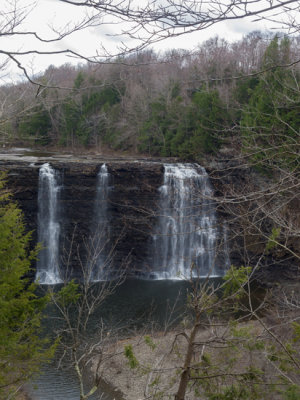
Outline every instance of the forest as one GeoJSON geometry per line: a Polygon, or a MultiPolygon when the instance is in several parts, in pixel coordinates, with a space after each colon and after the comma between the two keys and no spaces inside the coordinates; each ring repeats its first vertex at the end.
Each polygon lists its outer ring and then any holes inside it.
{"type": "Polygon", "coordinates": [[[42,86],[32,85],[28,82],[2,86],[1,95],[2,112],[1,139],[3,144],[16,143],[32,146],[41,146],[73,150],[86,148],[98,152],[102,149],[153,156],[178,157],[184,160],[200,160],[204,155],[215,154],[223,147],[229,147],[237,153],[251,154],[251,159],[259,164],[262,159],[268,159],[268,163],[276,162],[293,165],[298,156],[300,103],[299,86],[300,72],[297,57],[299,53],[300,39],[277,34],[254,32],[250,33],[238,42],[230,43],[216,36],[200,45],[194,54],[184,50],[171,50],[163,53],[147,50],[120,58],[113,62],[100,64],[85,63],[77,66],[66,64],[59,67],[49,66],[41,76],[34,77],[42,86]]]}

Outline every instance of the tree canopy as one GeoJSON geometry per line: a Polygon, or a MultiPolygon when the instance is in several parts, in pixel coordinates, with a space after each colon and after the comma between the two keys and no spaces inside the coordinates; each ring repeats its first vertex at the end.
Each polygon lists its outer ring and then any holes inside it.
{"type": "Polygon", "coordinates": [[[26,233],[22,213],[15,203],[10,200],[9,194],[5,188],[5,180],[1,174],[0,183],[0,298],[0,396],[17,389],[37,371],[41,363],[51,356],[53,349],[46,338],[41,339],[39,334],[41,329],[42,312],[47,303],[47,297],[36,296],[36,285],[30,282],[26,277],[30,270],[32,261],[36,258],[38,249],[29,250],[29,244],[31,237],[31,233],[26,233]]]}

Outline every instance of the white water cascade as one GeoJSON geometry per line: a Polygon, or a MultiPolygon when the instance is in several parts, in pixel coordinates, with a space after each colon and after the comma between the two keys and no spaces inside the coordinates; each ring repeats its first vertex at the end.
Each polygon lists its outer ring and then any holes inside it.
{"type": "Polygon", "coordinates": [[[94,227],[92,235],[92,244],[93,254],[91,254],[91,262],[92,266],[91,271],[91,280],[94,281],[108,280],[108,270],[110,269],[111,259],[109,256],[107,249],[110,235],[110,231],[108,209],[108,200],[110,177],[106,164],[103,164],[97,176],[97,189],[94,207],[94,214],[95,218],[94,223],[94,227]]]}
{"type": "Polygon", "coordinates": [[[216,247],[218,234],[216,214],[214,208],[214,204],[211,199],[212,191],[206,171],[202,167],[190,164],[165,164],[164,181],[160,188],[159,213],[158,221],[155,230],[151,247],[150,275],[151,279],[182,279],[192,277],[221,276],[217,263],[216,247]]]}
{"type": "Polygon", "coordinates": [[[43,248],[40,252],[38,257],[36,279],[41,284],[56,284],[62,282],[59,271],[59,243],[60,229],[58,203],[58,198],[61,187],[59,184],[59,179],[58,172],[53,169],[47,162],[41,166],[39,173],[38,202],[38,241],[42,244],[43,248]]]}

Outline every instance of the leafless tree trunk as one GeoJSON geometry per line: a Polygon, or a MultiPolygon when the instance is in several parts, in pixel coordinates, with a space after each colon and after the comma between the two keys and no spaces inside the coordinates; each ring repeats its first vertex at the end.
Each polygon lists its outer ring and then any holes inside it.
{"type": "Polygon", "coordinates": [[[83,248],[75,244],[72,238],[70,247],[66,252],[66,257],[61,269],[61,277],[65,276],[63,287],[58,291],[49,288],[51,299],[58,313],[58,324],[62,326],[55,331],[59,341],[59,350],[60,354],[59,367],[74,369],[78,380],[81,400],[86,400],[97,391],[102,381],[102,372],[103,364],[107,359],[112,358],[114,354],[106,350],[117,337],[118,332],[106,326],[102,320],[98,322],[97,331],[92,341],[88,336],[88,325],[93,315],[124,281],[129,260],[124,259],[123,264],[111,275],[113,268],[111,264],[115,246],[114,244],[102,265],[98,265],[99,256],[103,251],[103,247],[99,248],[99,243],[104,243],[95,236],[84,239],[85,251],[87,255],[83,257],[83,248]],[[71,265],[71,254],[76,250],[82,270],[82,279],[76,283],[70,279],[71,265]],[[96,267],[104,270],[102,282],[93,282],[93,276],[96,267]],[[87,372],[92,377],[90,388],[86,390],[84,386],[84,376],[87,372]]]}

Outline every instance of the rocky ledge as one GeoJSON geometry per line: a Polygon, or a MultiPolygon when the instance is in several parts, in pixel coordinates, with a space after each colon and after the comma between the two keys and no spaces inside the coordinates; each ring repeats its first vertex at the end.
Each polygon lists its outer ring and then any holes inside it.
{"type": "MultiPolygon", "coordinates": [[[[71,263],[76,273],[80,274],[82,250],[86,238],[93,234],[92,226],[95,222],[95,212],[94,207],[97,189],[97,176],[101,166],[106,163],[110,176],[110,189],[107,210],[110,226],[109,243],[116,265],[130,264],[130,271],[136,275],[140,271],[148,268],[147,262],[149,255],[149,238],[159,211],[159,188],[163,183],[164,164],[179,161],[174,159],[119,157],[106,157],[102,155],[79,155],[38,152],[27,149],[8,149],[0,153],[0,170],[6,171],[8,178],[8,184],[25,215],[26,226],[33,231],[33,243],[37,243],[39,170],[43,164],[48,163],[61,175],[62,189],[60,195],[60,216],[62,229],[60,235],[60,254],[68,254],[72,237],[74,246],[71,263]]],[[[255,265],[260,255],[265,251],[266,239],[261,240],[261,236],[253,234],[251,226],[256,222],[243,220],[244,211],[243,207],[250,207],[246,201],[235,202],[230,199],[241,197],[257,186],[257,178],[247,165],[241,166],[231,158],[214,161],[204,163],[213,187],[219,225],[228,224],[228,245],[231,263],[238,265],[255,265]]],[[[291,270],[293,276],[298,274],[297,261],[281,248],[268,253],[265,258],[267,266],[261,274],[262,280],[266,282],[274,271],[291,270]]],[[[269,232],[272,227],[266,218],[259,228],[269,232]]],[[[292,249],[297,254],[299,242],[292,243],[292,249]]],[[[299,200],[295,207],[300,207],[299,200]]],[[[260,217],[257,211],[258,222],[260,217]]],[[[260,187],[265,182],[260,182],[260,187]]]]}
{"type": "Polygon", "coordinates": [[[46,162],[51,164],[61,177],[62,190],[60,192],[60,219],[62,228],[60,235],[60,254],[68,253],[72,237],[75,244],[72,253],[72,263],[79,271],[81,262],[79,253],[77,247],[82,245],[85,239],[94,234],[93,230],[95,215],[94,206],[97,188],[97,175],[101,167],[105,163],[109,171],[110,177],[110,189],[107,211],[110,222],[110,246],[114,249],[113,254],[116,264],[130,263],[130,270],[135,272],[144,267],[147,256],[147,244],[158,200],[158,189],[163,179],[163,162],[150,160],[110,159],[97,157],[51,156],[47,154],[32,155],[15,153],[0,156],[0,169],[6,171],[8,180],[8,186],[13,192],[14,198],[18,203],[24,213],[26,226],[33,232],[33,242],[37,243],[39,169],[46,162]]]}

